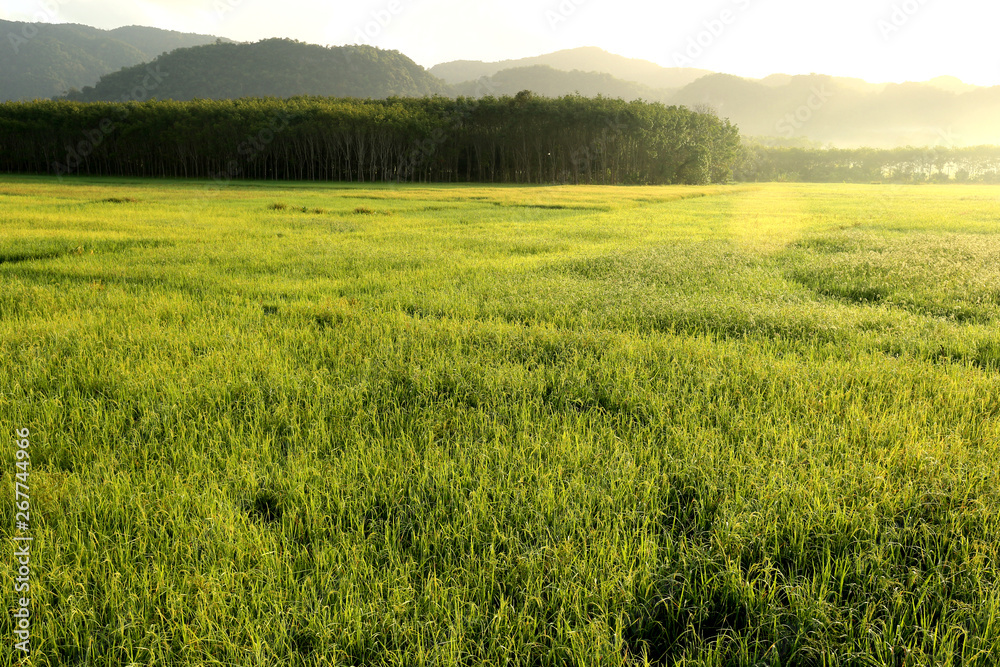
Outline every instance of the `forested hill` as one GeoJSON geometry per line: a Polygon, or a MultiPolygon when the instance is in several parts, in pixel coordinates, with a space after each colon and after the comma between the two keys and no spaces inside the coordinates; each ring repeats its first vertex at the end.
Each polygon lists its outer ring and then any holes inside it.
{"type": "Polygon", "coordinates": [[[491,76],[454,85],[455,94],[477,97],[484,95],[514,95],[523,90],[529,90],[536,94],[554,98],[566,95],[578,94],[589,97],[603,96],[627,100],[668,101],[673,91],[658,90],[639,83],[621,80],[605,72],[564,71],[545,65],[537,65],[503,70],[491,76]]]}
{"type": "Polygon", "coordinates": [[[743,135],[771,139],[791,145],[810,142],[846,148],[864,146],[887,148],[910,145],[974,146],[984,144],[1000,144],[1000,86],[989,88],[968,85],[952,77],[900,84],[877,84],[855,79],[814,74],[796,76],[777,74],[758,80],[688,68],[666,68],[647,61],[628,59],[594,48],[578,48],[515,61],[496,62],[458,61],[433,66],[429,71],[451,84],[459,93],[468,95],[513,94],[522,89],[553,97],[577,92],[590,96],[602,95],[630,100],[641,99],[697,109],[709,108],[738,125],[743,135]]]}
{"type": "Polygon", "coordinates": [[[667,99],[668,103],[698,108],[710,108],[738,125],[745,136],[774,137],[784,140],[803,138],[841,148],[868,147],[888,148],[902,146],[972,146],[1000,143],[1000,86],[989,88],[965,86],[955,80],[940,79],[922,83],[870,84],[862,81],[821,75],[775,76],[759,81],[721,74],[702,77],[667,99]]]}
{"type": "Polygon", "coordinates": [[[418,97],[451,92],[449,86],[397,51],[387,51],[368,46],[323,47],[286,39],[271,39],[252,44],[220,43],[179,50],[158,57],[151,63],[137,66],[104,76],[97,84],[67,97],[79,101],[108,101],[139,100],[155,98],[183,101],[195,99],[231,99],[247,97],[289,97],[302,95],[369,98],[400,96],[418,97]]]}
{"type": "Polygon", "coordinates": [[[218,37],[135,26],[106,30],[75,24],[27,23],[0,21],[0,38],[3,42],[0,52],[0,101],[46,99],[96,83],[103,75],[150,60],[163,53],[175,49],[213,43],[218,37]]]}

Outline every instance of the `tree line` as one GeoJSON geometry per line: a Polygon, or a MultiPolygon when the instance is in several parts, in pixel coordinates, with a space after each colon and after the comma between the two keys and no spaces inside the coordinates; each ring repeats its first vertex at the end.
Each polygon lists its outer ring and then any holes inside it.
{"type": "Polygon", "coordinates": [[[0,172],[103,176],[278,180],[437,182],[655,184],[727,182],[741,156],[739,131],[730,123],[711,114],[661,104],[575,96],[550,99],[523,92],[513,96],[475,98],[393,98],[382,100],[316,97],[93,103],[62,101],[0,104],[0,172]]]}
{"type": "Polygon", "coordinates": [[[858,148],[854,149],[780,148],[760,145],[744,146],[743,156],[734,171],[735,178],[740,181],[839,182],[945,183],[950,182],[1000,183],[1000,146],[965,147],[961,148],[942,146],[922,148],[909,147],[889,149],[858,148]]]}

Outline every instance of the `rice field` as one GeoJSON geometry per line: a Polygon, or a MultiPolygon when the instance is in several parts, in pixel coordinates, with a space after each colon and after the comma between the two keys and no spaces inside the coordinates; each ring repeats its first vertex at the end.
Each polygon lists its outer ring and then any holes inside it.
{"type": "Polygon", "coordinates": [[[0,181],[0,432],[0,518],[3,600],[14,611],[16,429],[30,429],[31,659],[11,650],[16,618],[0,614],[4,665],[686,665],[690,666],[897,665],[989,666],[1000,657],[1000,187],[779,184],[681,187],[510,187],[186,182],[1,176],[0,181]]]}

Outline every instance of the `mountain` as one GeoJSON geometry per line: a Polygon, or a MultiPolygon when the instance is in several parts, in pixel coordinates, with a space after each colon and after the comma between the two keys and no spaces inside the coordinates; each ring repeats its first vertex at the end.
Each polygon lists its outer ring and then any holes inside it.
{"type": "Polygon", "coordinates": [[[774,76],[758,81],[716,73],[702,78],[673,94],[668,102],[688,106],[710,107],[736,124],[744,136],[779,137],[788,140],[806,138],[839,147],[879,147],[940,145],[967,146],[1000,143],[1000,125],[995,121],[1000,115],[1000,88],[960,88],[968,92],[954,92],[937,80],[933,82],[875,85],[857,80],[818,75],[774,76]]]}
{"type": "Polygon", "coordinates": [[[727,74],[710,74],[686,86],[672,96],[671,102],[685,106],[711,107],[722,117],[745,117],[745,109],[764,109],[770,107],[772,103],[790,84],[779,86],[767,86],[762,83],[727,74]]]}
{"type": "Polygon", "coordinates": [[[27,23],[0,21],[0,32],[5,43],[0,50],[0,101],[45,99],[64,94],[71,89],[94,84],[103,75],[150,60],[165,51],[215,42],[217,37],[134,26],[105,30],[74,24],[27,23]]]}
{"type": "Polygon", "coordinates": [[[149,27],[132,25],[118,28],[108,31],[113,38],[133,46],[143,52],[145,56],[145,61],[151,60],[157,56],[181,48],[188,48],[217,42],[232,43],[229,39],[206,35],[182,33],[178,32],[149,27]]]}
{"type": "Polygon", "coordinates": [[[978,87],[966,83],[955,77],[949,76],[941,76],[930,80],[926,84],[949,92],[962,93],[971,92],[978,87]]]}
{"type": "Polygon", "coordinates": [[[111,101],[136,98],[136,90],[142,99],[151,98],[180,100],[203,99],[230,99],[244,97],[288,97],[304,95],[373,98],[397,96],[423,96],[452,93],[450,88],[403,54],[367,46],[324,47],[285,39],[272,39],[250,44],[221,43],[176,50],[158,57],[148,64],[136,66],[105,76],[96,84],[68,97],[80,101],[111,101]]]}
{"type": "Polygon", "coordinates": [[[475,81],[469,81],[452,86],[456,94],[474,97],[486,95],[516,95],[519,91],[528,90],[545,97],[556,97],[575,94],[591,97],[600,95],[628,100],[664,101],[672,91],[654,89],[641,84],[618,79],[607,73],[574,71],[561,71],[545,65],[530,66],[507,69],[475,81]]]}
{"type": "MultiPolygon", "coordinates": [[[[878,84],[868,82],[862,79],[843,77],[823,77],[826,81],[835,82],[846,89],[853,90],[860,92],[877,93],[883,90],[887,84],[878,84]]],[[[778,88],[792,84],[798,75],[778,74],[774,74],[756,81],[771,88],[778,88]]]]}
{"type": "Polygon", "coordinates": [[[846,77],[776,74],[758,80],[688,68],[666,68],[647,61],[624,58],[593,47],[566,50],[540,56],[499,62],[455,61],[433,66],[429,72],[452,84],[458,95],[511,95],[525,89],[549,97],[575,93],[655,101],[701,109],[710,109],[738,125],[744,135],[794,144],[809,141],[841,147],[923,145],[948,145],[963,146],[1000,143],[1000,128],[994,119],[1000,116],[1000,87],[988,89],[969,85],[953,77],[940,77],[924,83],[880,84],[846,77]]]}
{"type": "Polygon", "coordinates": [[[712,72],[693,68],[666,68],[649,61],[628,58],[613,54],[596,47],[584,47],[559,51],[541,56],[495,62],[469,61],[455,61],[436,65],[430,69],[431,74],[453,85],[492,76],[504,70],[537,66],[547,66],[557,70],[569,72],[574,71],[605,73],[624,81],[639,83],[654,89],[673,89],[680,88],[712,72]]]}
{"type": "Polygon", "coordinates": [[[440,95],[453,96],[514,95],[525,89],[550,98],[571,94],[645,100],[713,111],[736,124],[744,135],[769,144],[796,145],[815,143],[840,147],[924,145],[964,146],[1000,143],[1000,87],[981,88],[944,75],[924,83],[877,84],[846,77],[776,74],[758,80],[688,68],[662,67],[652,62],[626,58],[592,47],[565,50],[539,56],[499,62],[453,61],[425,70],[401,53],[364,46],[324,47],[279,38],[245,45],[213,37],[132,26],[107,31],[79,25],[26,24],[0,21],[0,31],[12,48],[0,48],[0,101],[62,96],[78,101],[107,101],[127,99],[221,99],[247,97],[335,96],[371,98],[440,95]]]}

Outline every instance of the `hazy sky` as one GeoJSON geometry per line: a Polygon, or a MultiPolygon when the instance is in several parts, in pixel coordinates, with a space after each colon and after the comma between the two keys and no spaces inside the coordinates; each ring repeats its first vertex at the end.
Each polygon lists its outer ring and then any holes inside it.
{"type": "Polygon", "coordinates": [[[368,43],[382,48],[397,49],[425,66],[456,59],[497,60],[529,56],[577,46],[598,46],[614,53],[651,60],[666,66],[680,64],[758,78],[773,73],[819,73],[859,77],[878,82],[929,79],[946,73],[980,85],[1000,85],[1000,52],[997,48],[1000,4],[994,0],[722,0],[708,2],[617,0],[182,0],[4,0],[0,15],[3,19],[82,23],[104,28],[135,24],[217,35],[248,42],[275,36],[322,44],[368,43]]]}

